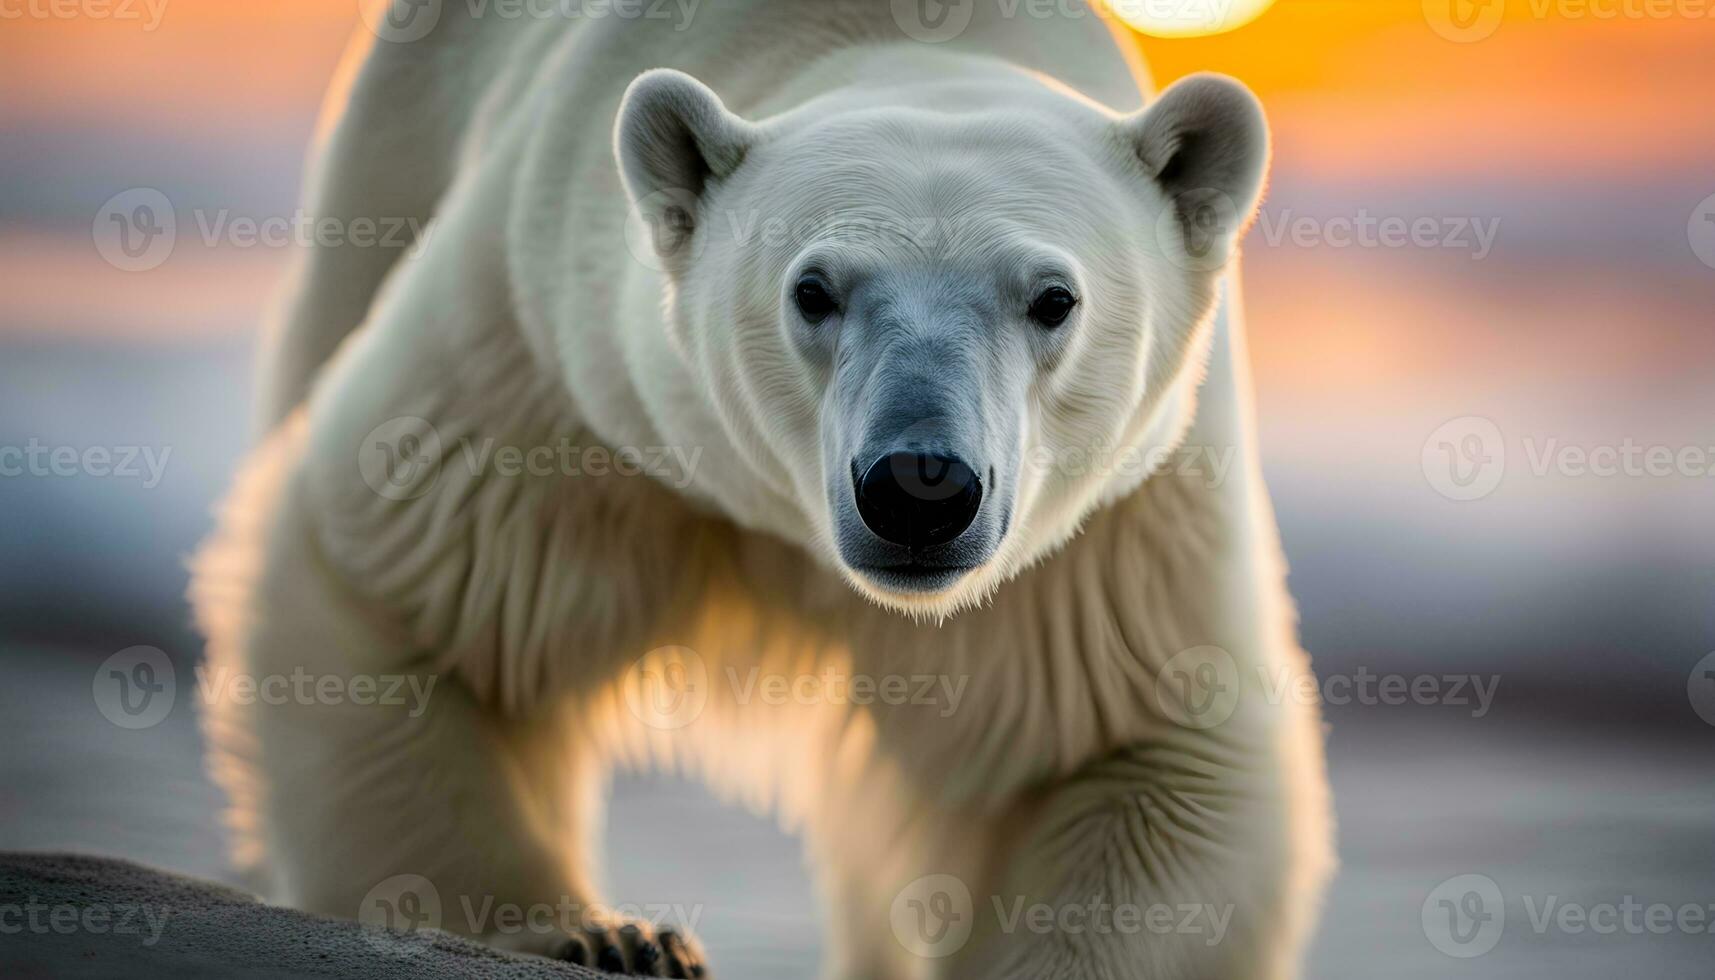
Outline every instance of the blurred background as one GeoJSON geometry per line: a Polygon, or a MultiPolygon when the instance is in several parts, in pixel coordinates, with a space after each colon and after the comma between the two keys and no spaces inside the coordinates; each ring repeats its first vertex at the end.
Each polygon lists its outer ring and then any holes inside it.
{"type": "MultiPolygon", "coordinates": [[[[1246,22],[1235,12],[1206,36],[1136,36],[1160,83],[1206,68],[1243,78],[1266,102],[1277,142],[1272,191],[1246,244],[1245,274],[1265,463],[1282,525],[1306,643],[1325,682],[1342,863],[1308,974],[1313,977],[1715,977],[1715,937],[1692,927],[1599,930],[1541,916],[1545,907],[1661,906],[1715,912],[1715,530],[1715,2],[1696,0],[1280,0],[1246,22]],[[1448,916],[1501,909],[1498,932],[1448,916]],[[1388,676],[1427,694],[1382,698],[1388,676]]],[[[0,848],[88,850],[227,879],[216,792],[202,775],[189,679],[201,651],[183,598],[186,561],[249,438],[250,369],[259,321],[290,258],[290,246],[246,243],[216,222],[292,218],[320,98],[359,19],[354,0],[6,2],[0,6],[0,491],[0,848]],[[136,644],[167,650],[178,667],[180,697],[163,723],[138,731],[108,723],[91,694],[99,663],[136,644]],[[165,194],[178,228],[171,254],[136,272],[102,223],[142,187],[165,194]]],[[[614,898],[704,904],[699,928],[725,978],[811,977],[821,926],[794,843],[768,823],[667,779],[622,782],[609,829],[614,898]]],[[[1141,23],[1172,1],[1122,4],[1141,23]]]]}

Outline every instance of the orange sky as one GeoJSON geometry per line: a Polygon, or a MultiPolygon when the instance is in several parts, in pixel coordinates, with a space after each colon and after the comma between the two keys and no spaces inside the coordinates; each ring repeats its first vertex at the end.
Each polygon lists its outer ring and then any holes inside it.
{"type": "MultiPolygon", "coordinates": [[[[1535,165],[1547,154],[1575,159],[1581,166],[1625,169],[1715,152],[1715,114],[1708,111],[1715,54],[1715,19],[1579,18],[1557,12],[1559,6],[1640,4],[1642,0],[1559,0],[1547,17],[1534,14],[1547,0],[1510,0],[1507,19],[1493,37],[1475,44],[1452,43],[1430,29],[1422,0],[1281,0],[1256,22],[1223,36],[1185,40],[1142,39],[1148,58],[1162,80],[1207,67],[1245,78],[1268,102],[1287,143],[1315,148],[1317,167],[1362,173],[1380,167],[1437,172],[1535,165]]],[[[121,117],[177,129],[247,122],[314,104],[355,21],[355,0],[296,0],[290,3],[242,3],[231,0],[155,0],[166,4],[156,31],[137,21],[22,19],[0,23],[0,83],[19,97],[0,107],[0,120],[19,116],[93,122],[121,117]]]]}

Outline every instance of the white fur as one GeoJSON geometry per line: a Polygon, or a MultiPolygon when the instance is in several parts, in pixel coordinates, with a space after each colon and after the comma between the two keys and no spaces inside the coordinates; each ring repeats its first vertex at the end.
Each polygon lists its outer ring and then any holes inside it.
{"type": "MultiPolygon", "coordinates": [[[[208,717],[215,772],[232,797],[240,858],[268,870],[282,901],[351,917],[369,888],[395,873],[426,875],[443,895],[517,903],[597,900],[601,788],[613,765],[676,766],[802,830],[829,907],[829,977],[1292,978],[1332,863],[1317,710],[1267,698],[1262,680],[1305,675],[1274,524],[1258,469],[1235,266],[1188,269],[1158,232],[1173,199],[1131,140],[1172,129],[1178,117],[1124,116],[1140,79],[1097,20],[1000,19],[980,3],[971,29],[950,45],[902,44],[887,1],[709,0],[689,33],[645,21],[471,21],[450,4],[430,39],[371,52],[319,166],[316,205],[325,214],[434,218],[421,249],[401,259],[326,249],[309,257],[270,363],[270,435],[241,476],[219,533],[199,558],[194,593],[214,667],[252,674],[442,676],[425,711],[348,704],[214,705],[208,717]],[[728,210],[805,208],[817,168],[872,151],[880,183],[843,189],[859,204],[890,201],[945,149],[920,137],[956,130],[970,160],[996,161],[961,207],[1058,231],[1093,284],[1068,351],[1032,390],[1026,440],[1047,451],[1200,448],[1235,459],[1227,475],[1032,472],[1022,479],[1016,524],[995,559],[945,595],[889,595],[841,567],[831,541],[820,458],[818,379],[780,339],[777,296],[757,296],[739,245],[716,236],[685,267],[657,273],[625,247],[626,200],[610,137],[628,82],[669,61],[713,88],[747,146],[718,203],[728,210]],[[626,476],[498,478],[469,471],[459,453],[470,444],[697,447],[700,464],[683,490],[626,476]],[[993,928],[992,897],[1065,904],[1209,905],[1233,910],[1227,936],[1003,933],[993,928]],[[908,705],[765,704],[726,681],[761,674],[936,675],[965,685],[956,712],[908,705]],[[897,943],[888,916],[902,887],[932,872],[958,875],[975,897],[978,929],[957,956],[919,960],[897,943]],[[433,420],[446,456],[432,493],[400,502],[371,491],[356,463],[371,429],[403,415],[433,420]],[[696,650],[712,680],[704,713],[675,731],[642,725],[624,705],[639,655],[667,644],[696,650]],[[1233,718],[1202,732],[1176,724],[1162,709],[1159,672],[1178,652],[1211,644],[1232,655],[1242,687],[1233,718]],[[873,120],[873,141],[827,148],[803,135],[833,118],[873,120]]],[[[554,937],[488,938],[542,953],[554,937]]]]}

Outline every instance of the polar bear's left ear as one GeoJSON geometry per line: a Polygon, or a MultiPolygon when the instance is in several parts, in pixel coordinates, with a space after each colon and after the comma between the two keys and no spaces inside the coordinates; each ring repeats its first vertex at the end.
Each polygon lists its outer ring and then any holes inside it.
{"type": "Polygon", "coordinates": [[[727,177],[739,166],[756,137],[755,127],[727,110],[714,92],[688,74],[668,69],[655,69],[638,76],[630,85],[621,102],[615,134],[615,152],[627,192],[651,231],[656,251],[669,266],[684,255],[703,217],[701,205],[709,183],[727,177]]]}
{"type": "Polygon", "coordinates": [[[1200,73],[1175,82],[1152,104],[1119,122],[1121,134],[1147,174],[1159,184],[1172,209],[1156,227],[1182,260],[1200,269],[1216,269],[1228,262],[1236,242],[1254,216],[1262,192],[1269,159],[1269,134],[1261,107],[1249,90],[1230,77],[1200,73]]]}

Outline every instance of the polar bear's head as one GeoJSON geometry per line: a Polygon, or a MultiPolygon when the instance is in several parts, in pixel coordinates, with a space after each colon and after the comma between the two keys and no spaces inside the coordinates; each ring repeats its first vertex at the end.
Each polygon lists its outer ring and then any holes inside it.
{"type": "Polygon", "coordinates": [[[668,286],[667,316],[674,343],[745,468],[746,493],[721,498],[735,520],[792,535],[875,600],[916,615],[944,615],[974,601],[1066,540],[1094,509],[1135,487],[1148,473],[1102,461],[1158,459],[1183,439],[1208,351],[1217,282],[1259,198],[1269,155],[1266,128],[1257,102],[1240,84],[1212,75],[1183,80],[1135,115],[1118,115],[1038,77],[1019,73],[984,86],[939,90],[933,110],[838,90],[760,123],[742,120],[700,81],[661,69],[633,82],[619,116],[616,151],[627,190],[650,230],[668,286]]]}

